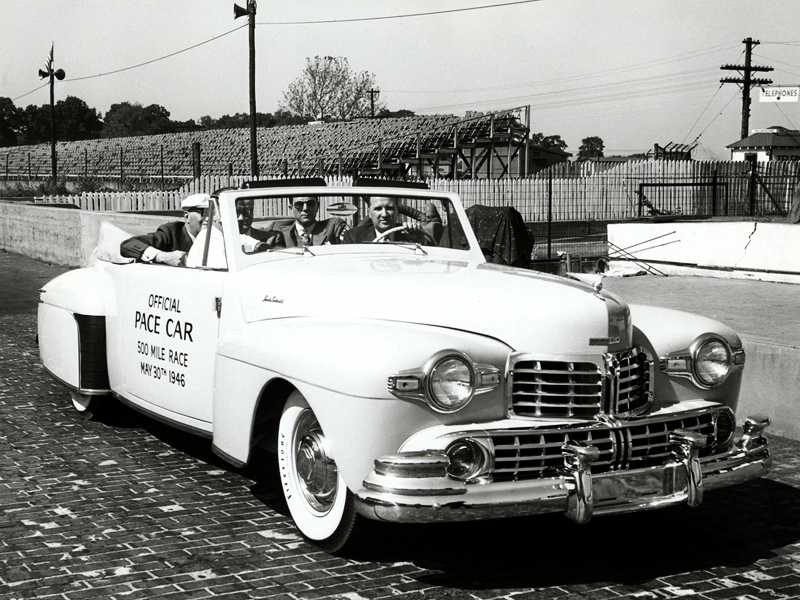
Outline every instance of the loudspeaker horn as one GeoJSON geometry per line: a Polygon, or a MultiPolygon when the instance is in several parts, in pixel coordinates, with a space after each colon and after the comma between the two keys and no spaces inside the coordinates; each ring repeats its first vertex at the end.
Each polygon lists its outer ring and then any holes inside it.
{"type": "Polygon", "coordinates": [[[248,9],[240,6],[236,4],[234,4],[234,19],[236,19],[242,16],[244,16],[248,15],[248,9]]]}
{"type": "Polygon", "coordinates": [[[59,69],[54,72],[54,75],[59,81],[64,79],[65,77],[65,72],[63,69],[59,69]]]}
{"type": "Polygon", "coordinates": [[[41,69],[39,71],[39,77],[43,79],[49,77],[50,73],[41,69]]]}

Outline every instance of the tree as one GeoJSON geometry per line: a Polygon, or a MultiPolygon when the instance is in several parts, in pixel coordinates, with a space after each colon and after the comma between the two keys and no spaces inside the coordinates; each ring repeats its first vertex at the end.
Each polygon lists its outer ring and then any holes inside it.
{"type": "MultiPolygon", "coordinates": [[[[233,115],[224,115],[217,120],[207,115],[200,118],[200,125],[208,129],[242,128],[250,126],[250,118],[248,113],[237,113],[233,115]]],[[[256,112],[256,123],[257,127],[273,127],[283,125],[305,124],[308,119],[293,115],[285,111],[279,110],[274,114],[256,112]]]]}
{"type": "Polygon", "coordinates": [[[385,118],[389,117],[394,118],[411,117],[416,115],[413,111],[407,109],[403,109],[395,111],[390,111],[385,108],[375,115],[381,118],[385,118]]]}
{"type": "Polygon", "coordinates": [[[138,103],[122,102],[111,106],[105,116],[102,134],[103,138],[143,135],[149,135],[173,132],[175,128],[173,123],[169,118],[170,113],[167,109],[159,105],[154,104],[144,107],[138,103]]]}
{"type": "MultiPolygon", "coordinates": [[[[316,57],[312,60],[307,58],[305,68],[301,75],[289,85],[279,109],[293,115],[315,120],[348,120],[358,117],[370,116],[372,109],[370,91],[376,90],[374,74],[365,71],[355,72],[351,70],[347,59],[343,57],[316,57]]],[[[374,105],[375,115],[385,108],[383,103],[376,101],[374,105]]]]}
{"type": "Polygon", "coordinates": [[[23,113],[20,109],[16,107],[11,99],[7,97],[0,97],[0,146],[15,146],[18,142],[18,136],[21,131],[23,123],[23,113]]]}
{"type": "Polygon", "coordinates": [[[22,125],[18,142],[20,144],[35,144],[49,142],[50,138],[50,109],[49,105],[36,106],[34,105],[29,105],[22,111],[22,125]]]}
{"type": "Polygon", "coordinates": [[[60,100],[55,105],[55,115],[57,140],[69,141],[98,138],[103,128],[103,123],[96,109],[91,108],[82,100],[73,96],[67,96],[66,100],[60,100]]]}
{"type": "Polygon", "coordinates": [[[530,136],[531,143],[548,149],[565,150],[567,147],[567,143],[562,139],[560,135],[554,135],[546,136],[542,133],[535,133],[530,136]]]}
{"type": "Polygon", "coordinates": [[[592,158],[598,158],[603,157],[604,144],[602,139],[596,136],[592,136],[583,139],[578,151],[577,160],[586,160],[592,158]]]}

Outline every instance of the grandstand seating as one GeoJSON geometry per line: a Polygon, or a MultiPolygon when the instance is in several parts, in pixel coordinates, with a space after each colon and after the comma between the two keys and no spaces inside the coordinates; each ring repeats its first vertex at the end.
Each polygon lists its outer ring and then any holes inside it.
{"type": "MultiPolygon", "coordinates": [[[[256,130],[261,175],[296,175],[321,174],[332,174],[362,172],[396,174],[408,164],[419,163],[418,155],[436,155],[455,145],[477,144],[490,139],[507,140],[528,132],[521,124],[519,109],[461,119],[452,115],[436,115],[373,119],[264,128],[256,130]]],[[[250,171],[250,133],[248,128],[203,130],[166,134],[57,143],[59,174],[66,178],[121,178],[134,181],[157,180],[162,177],[169,180],[182,180],[193,176],[193,144],[199,142],[201,150],[201,172],[208,175],[247,175],[250,171]]],[[[0,176],[18,179],[47,177],[50,173],[50,144],[0,148],[0,176]]]]}

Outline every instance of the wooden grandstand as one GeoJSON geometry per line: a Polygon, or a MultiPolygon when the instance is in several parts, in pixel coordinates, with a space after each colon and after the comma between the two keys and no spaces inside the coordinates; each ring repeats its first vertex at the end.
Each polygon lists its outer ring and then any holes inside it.
{"type": "MultiPolygon", "coordinates": [[[[398,118],[362,119],[353,121],[261,128],[257,132],[260,175],[265,176],[362,175],[408,178],[488,179],[510,176],[526,176],[543,165],[533,162],[529,134],[530,107],[517,108],[461,118],[451,115],[426,115],[398,118]]],[[[249,175],[249,129],[206,130],[157,135],[64,142],[57,143],[59,175],[68,180],[89,178],[176,183],[198,175],[249,175]]],[[[0,172],[8,180],[42,179],[50,175],[50,148],[48,144],[0,148],[0,172]]],[[[562,153],[553,161],[565,160],[570,154],[562,153]]]]}

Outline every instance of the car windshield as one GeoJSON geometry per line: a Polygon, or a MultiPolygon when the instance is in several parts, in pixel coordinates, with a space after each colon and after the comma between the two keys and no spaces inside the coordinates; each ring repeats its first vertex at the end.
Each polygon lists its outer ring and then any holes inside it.
{"type": "Polygon", "coordinates": [[[375,243],[381,243],[469,250],[469,244],[458,216],[450,201],[442,198],[371,195],[346,196],[329,193],[325,194],[238,198],[236,203],[241,249],[248,254],[292,248],[308,248],[316,246],[375,243]]]}

